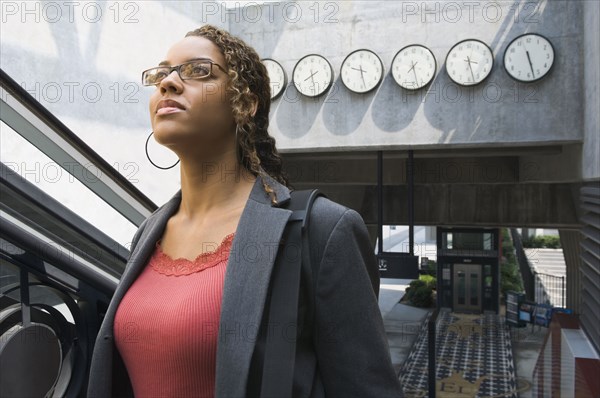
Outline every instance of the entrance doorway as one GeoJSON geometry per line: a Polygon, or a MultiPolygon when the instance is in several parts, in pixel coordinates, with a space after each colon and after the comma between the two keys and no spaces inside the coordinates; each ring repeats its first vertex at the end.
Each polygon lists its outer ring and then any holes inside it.
{"type": "Polygon", "coordinates": [[[482,268],[480,264],[454,264],[454,273],[453,277],[454,281],[454,306],[453,310],[457,312],[475,312],[480,313],[482,301],[481,293],[482,277],[482,268]]]}

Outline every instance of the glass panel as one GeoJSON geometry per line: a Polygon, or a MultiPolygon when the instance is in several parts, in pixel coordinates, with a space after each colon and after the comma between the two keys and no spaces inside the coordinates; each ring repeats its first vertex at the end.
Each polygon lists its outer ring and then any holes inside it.
{"type": "Polygon", "coordinates": [[[492,239],[492,234],[490,233],[484,233],[483,236],[483,249],[486,250],[493,250],[492,239]]]}
{"type": "MultiPolygon", "coordinates": [[[[409,225],[382,225],[383,252],[410,253],[409,234],[409,225]]],[[[436,260],[437,256],[437,245],[435,233],[435,227],[415,225],[413,229],[413,244],[414,254],[421,257],[426,257],[432,260],[436,260]]],[[[378,244],[376,241],[375,251],[377,254],[378,244]]]]}
{"type": "Polygon", "coordinates": [[[448,263],[444,263],[446,264],[443,264],[442,272],[442,276],[443,284],[449,286],[451,282],[451,273],[450,264],[448,263]]]}
{"type": "MultiPolygon", "coordinates": [[[[128,248],[137,227],[91,191],[87,187],[17,133],[8,125],[0,121],[0,157],[6,166],[77,214],[122,245],[128,248]]],[[[95,177],[90,170],[90,179],[95,177]]]]}
{"type": "Polygon", "coordinates": [[[456,275],[456,286],[457,292],[456,290],[458,304],[463,305],[466,303],[466,299],[465,295],[466,291],[466,276],[464,272],[462,271],[458,271],[456,275]]]}
{"type": "Polygon", "coordinates": [[[491,265],[487,264],[485,265],[484,266],[484,279],[485,287],[487,288],[491,288],[493,278],[491,274],[491,265]]]}
{"type": "Polygon", "coordinates": [[[485,232],[448,232],[442,234],[442,242],[441,249],[462,250],[494,250],[493,234],[489,232],[485,232]]]}
{"type": "Polygon", "coordinates": [[[469,284],[470,290],[470,305],[477,306],[479,305],[479,296],[478,292],[479,284],[479,274],[477,273],[470,273],[470,280],[469,284]]]}
{"type": "Polygon", "coordinates": [[[444,248],[448,249],[452,249],[453,247],[453,234],[450,232],[444,234],[445,238],[444,239],[444,248]]]}
{"type": "Polygon", "coordinates": [[[482,233],[473,233],[462,232],[458,233],[455,233],[454,240],[454,249],[463,250],[481,250],[483,247],[483,238],[482,233]]]}

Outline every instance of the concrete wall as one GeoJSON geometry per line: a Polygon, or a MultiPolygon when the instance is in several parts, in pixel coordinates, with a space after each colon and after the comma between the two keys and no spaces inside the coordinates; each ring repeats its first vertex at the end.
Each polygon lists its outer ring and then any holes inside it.
{"type": "MultiPolygon", "coordinates": [[[[272,104],[271,131],[282,153],[415,148],[417,160],[427,148],[430,156],[462,157],[447,150],[495,151],[494,156],[519,156],[509,170],[518,170],[506,183],[572,182],[600,178],[598,143],[598,51],[590,51],[598,48],[598,1],[438,1],[371,1],[276,2],[231,9],[222,2],[189,1],[93,2],[33,2],[5,1],[1,2],[0,66],[120,172],[158,204],[164,203],[180,187],[179,167],[164,171],[156,169],[145,158],[144,143],[150,131],[147,103],[152,89],[139,86],[140,72],[162,59],[170,46],[191,30],[208,22],[226,28],[251,43],[262,57],[271,57],[282,63],[290,79],[295,64],[304,54],[319,53],[328,58],[335,70],[335,86],[324,96],[312,100],[299,95],[291,82],[284,95],[272,104]],[[526,31],[543,33],[555,44],[556,62],[548,77],[532,85],[518,84],[508,77],[502,66],[503,51],[513,38],[526,31]],[[444,59],[451,46],[464,38],[478,38],[489,44],[495,54],[495,65],[489,78],[481,85],[463,90],[451,82],[445,71],[444,59]],[[432,85],[411,95],[396,85],[389,72],[391,61],[399,49],[410,43],[423,43],[433,51],[438,61],[438,74],[432,85]],[[368,48],[380,55],[385,67],[385,79],[375,91],[364,95],[350,93],[339,80],[339,68],[346,55],[357,48],[368,48]],[[559,149],[555,155],[549,154],[550,145],[559,149]],[[499,153],[510,148],[519,152],[499,153]]],[[[66,175],[59,181],[45,181],[43,167],[50,162],[2,126],[1,160],[16,165],[17,171],[121,242],[128,242],[136,228],[91,200],[79,200],[72,194],[81,188],[66,175]]],[[[177,158],[167,149],[150,140],[150,154],[157,163],[170,166],[177,158]]],[[[354,184],[365,175],[359,172],[345,176],[354,184]]],[[[363,182],[370,186],[373,174],[363,182]]]]}
{"type": "Polygon", "coordinates": [[[584,100],[582,101],[584,109],[584,137],[585,145],[583,149],[582,168],[582,177],[586,180],[598,180],[600,177],[600,111],[600,96],[599,92],[600,74],[600,2],[596,1],[583,1],[583,10],[584,44],[581,56],[583,61],[584,73],[584,100]]]}
{"type": "Polygon", "coordinates": [[[272,131],[280,148],[289,151],[346,149],[438,148],[527,144],[537,145],[556,142],[580,142],[584,139],[582,97],[584,69],[579,57],[583,52],[582,29],[582,2],[562,1],[518,2],[509,1],[491,2],[395,2],[341,1],[337,2],[300,2],[288,7],[268,5],[245,14],[250,23],[230,23],[230,29],[251,43],[262,56],[277,59],[284,67],[290,80],[295,63],[305,54],[318,53],[329,59],[335,72],[335,86],[323,97],[312,99],[300,96],[291,82],[283,96],[273,104],[272,131]],[[538,32],[548,37],[555,47],[556,61],[550,75],[535,84],[518,84],[508,76],[503,67],[503,53],[510,40],[525,32],[538,32]],[[492,48],[495,58],[494,68],[488,80],[475,87],[461,88],[450,81],[443,64],[447,53],[454,44],[465,38],[479,38],[492,48]],[[429,46],[438,62],[437,76],[429,88],[411,95],[397,86],[389,72],[392,59],[399,49],[414,42],[429,46]],[[362,95],[352,93],[344,87],[339,76],[340,66],[346,55],[359,48],[369,48],[379,55],[385,67],[385,78],[376,91],[362,95]]]}

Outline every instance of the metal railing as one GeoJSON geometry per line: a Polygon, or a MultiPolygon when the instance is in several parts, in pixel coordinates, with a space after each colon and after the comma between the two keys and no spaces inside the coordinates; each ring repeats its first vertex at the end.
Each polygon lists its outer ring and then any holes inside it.
{"type": "Polygon", "coordinates": [[[536,272],[534,270],[535,286],[535,302],[547,304],[557,307],[565,307],[566,291],[565,276],[559,276],[536,272]]]}

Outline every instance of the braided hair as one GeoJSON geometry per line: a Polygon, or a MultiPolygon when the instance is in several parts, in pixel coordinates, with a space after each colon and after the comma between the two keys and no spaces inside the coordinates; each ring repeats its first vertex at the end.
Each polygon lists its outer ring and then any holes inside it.
{"type": "MultiPolygon", "coordinates": [[[[184,36],[198,36],[206,38],[215,44],[222,52],[227,63],[227,72],[229,77],[226,90],[229,95],[234,117],[238,130],[238,144],[239,162],[255,176],[268,174],[273,179],[286,186],[290,186],[287,176],[282,167],[282,160],[275,145],[275,138],[269,135],[268,131],[271,96],[270,82],[267,70],[256,51],[242,40],[226,31],[210,24],[206,24],[195,30],[189,32],[184,36]],[[253,102],[257,98],[258,104],[254,118],[251,114],[253,102]]],[[[265,178],[262,178],[264,189],[270,197],[273,204],[277,203],[276,194],[265,178]]]]}

